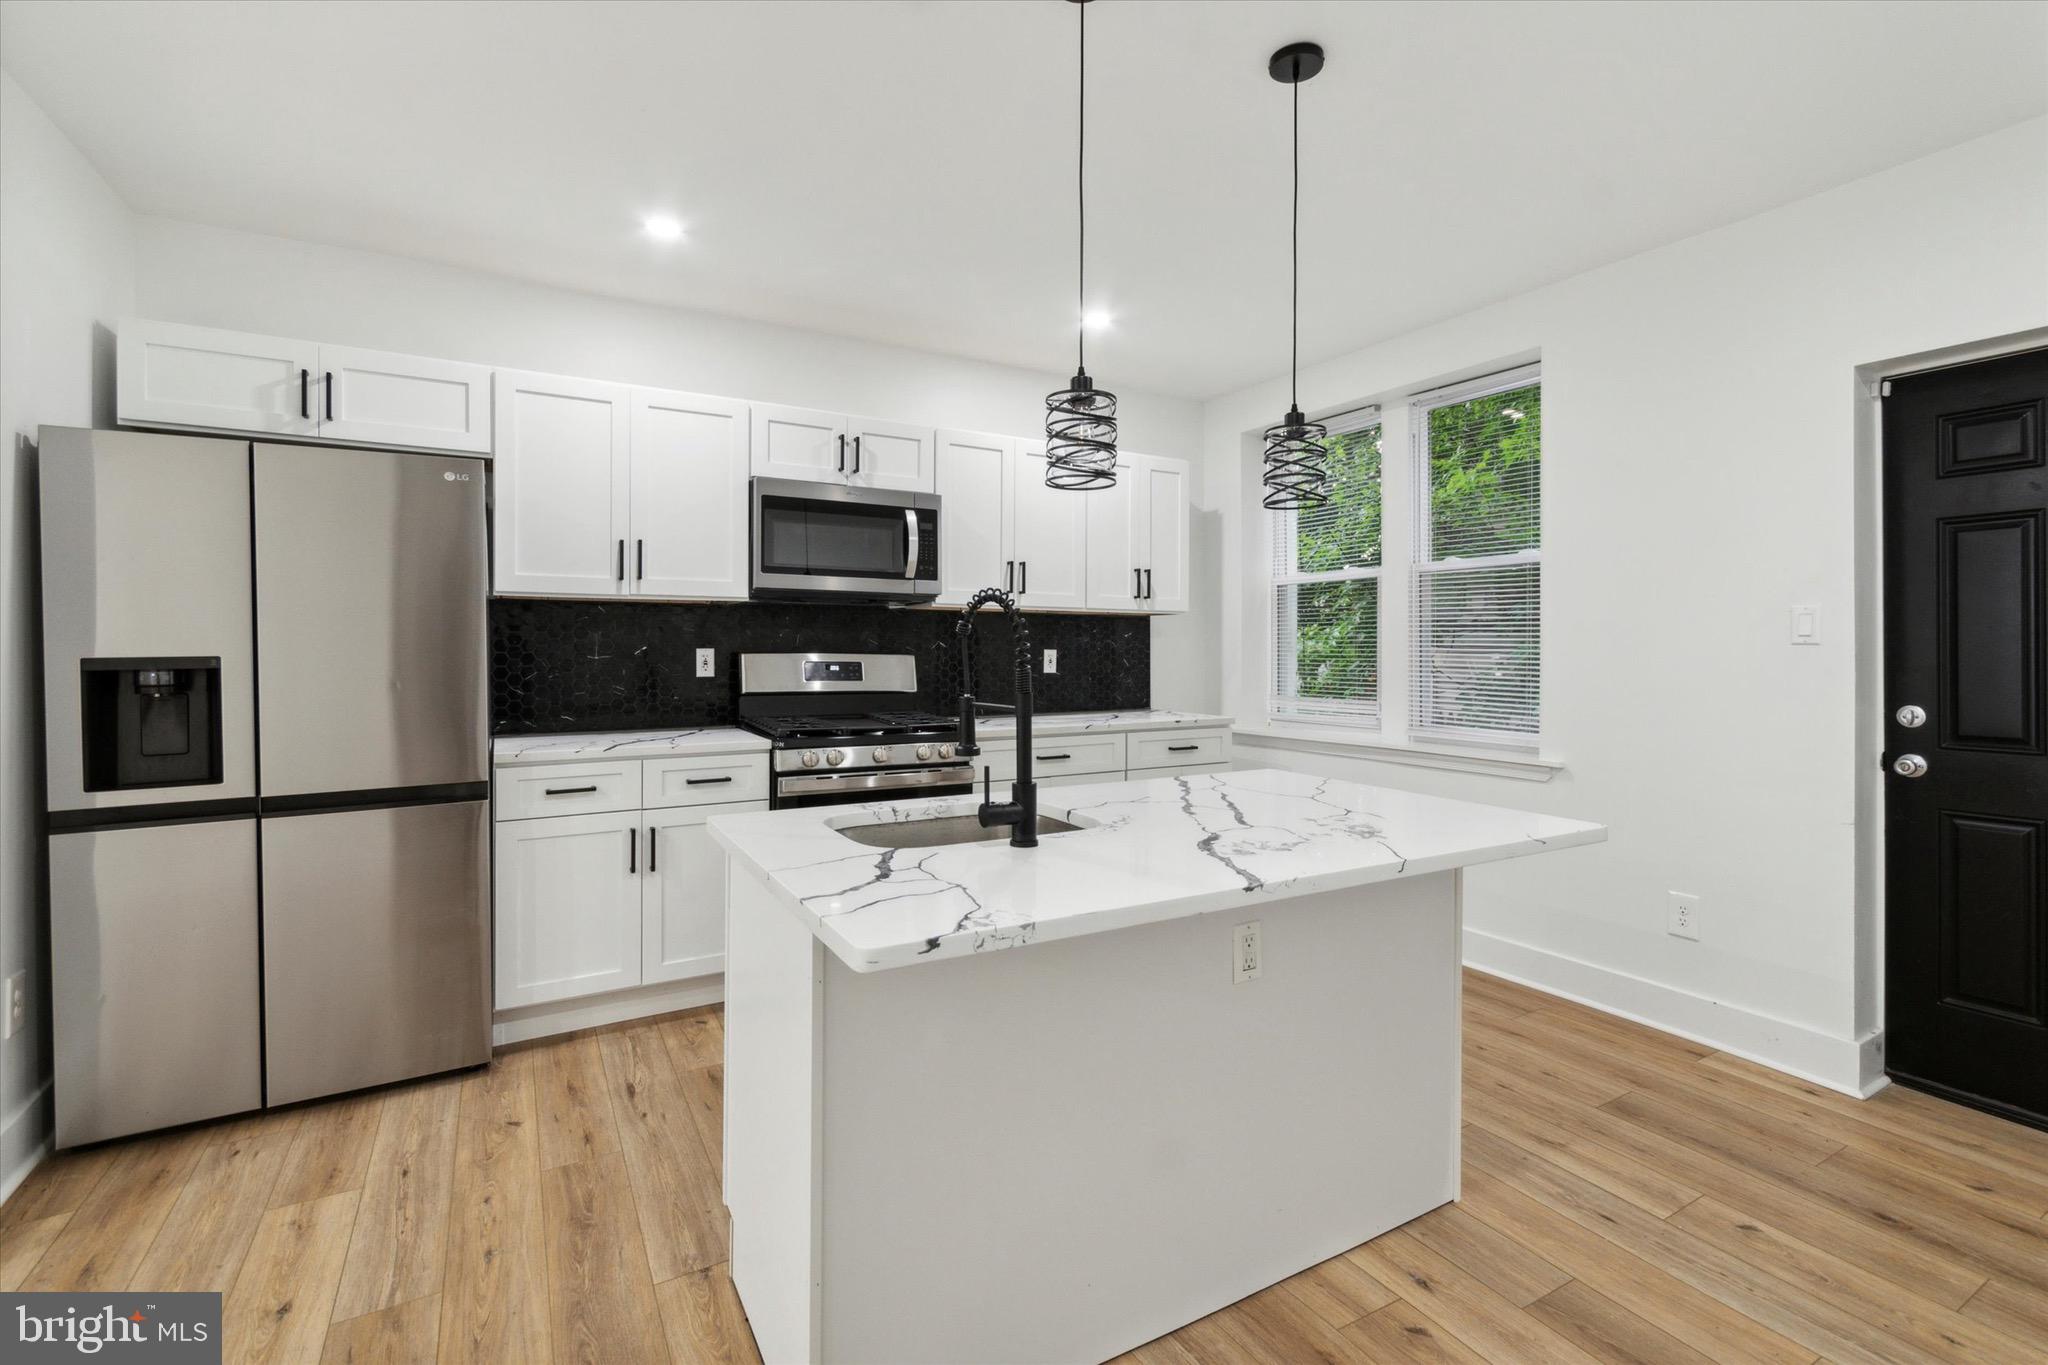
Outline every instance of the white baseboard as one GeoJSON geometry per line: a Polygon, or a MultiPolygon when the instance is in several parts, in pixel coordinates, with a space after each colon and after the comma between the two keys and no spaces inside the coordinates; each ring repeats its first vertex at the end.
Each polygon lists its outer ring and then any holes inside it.
{"type": "Polygon", "coordinates": [[[722,972],[706,976],[579,999],[499,1011],[494,1015],[493,1045],[504,1045],[716,1003],[724,999],[724,980],[722,972]]]}
{"type": "Polygon", "coordinates": [[[1858,1039],[1837,1037],[1640,978],[1468,928],[1464,932],[1464,961],[1472,968],[1697,1042],[1858,1098],[1866,1098],[1887,1084],[1883,1069],[1881,1032],[1858,1039]]]}
{"type": "Polygon", "coordinates": [[[0,1205],[13,1195],[30,1173],[52,1151],[51,1134],[45,1121],[51,1085],[46,1079],[28,1098],[0,1121],[0,1205]]]}

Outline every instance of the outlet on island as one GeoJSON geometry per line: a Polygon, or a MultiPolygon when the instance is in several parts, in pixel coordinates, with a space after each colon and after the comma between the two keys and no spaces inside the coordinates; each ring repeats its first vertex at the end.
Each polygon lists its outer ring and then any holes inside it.
{"type": "Polygon", "coordinates": [[[1253,921],[1236,926],[1233,931],[1232,966],[1232,983],[1240,983],[1259,979],[1261,975],[1261,922],[1253,921]]]}

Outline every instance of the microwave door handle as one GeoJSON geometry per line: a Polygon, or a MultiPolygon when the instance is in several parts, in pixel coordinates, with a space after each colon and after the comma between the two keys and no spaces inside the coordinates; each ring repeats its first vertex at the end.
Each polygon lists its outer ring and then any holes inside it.
{"type": "Polygon", "coordinates": [[[916,508],[905,508],[904,513],[907,530],[906,553],[906,565],[903,575],[904,579],[916,579],[921,550],[921,535],[916,508]]]}

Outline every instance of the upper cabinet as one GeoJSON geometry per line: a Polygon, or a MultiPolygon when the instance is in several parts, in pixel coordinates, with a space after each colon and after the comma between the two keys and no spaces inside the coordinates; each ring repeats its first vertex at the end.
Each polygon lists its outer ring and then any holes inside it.
{"type": "Polygon", "coordinates": [[[713,599],[744,599],[747,595],[747,528],[748,406],[734,400],[561,377],[498,371],[496,391],[498,454],[495,470],[494,592],[507,594],[713,599]]]}
{"type": "Polygon", "coordinates": [[[885,420],[851,417],[835,413],[776,405],[757,404],[752,407],[752,473],[757,476],[835,483],[849,486],[930,492],[935,488],[935,443],[933,430],[885,420]]]}
{"type": "Polygon", "coordinates": [[[306,439],[482,454],[491,453],[491,372],[487,367],[275,337],[129,318],[119,325],[117,375],[117,419],[124,424],[294,436],[306,439]]]}
{"type": "Polygon", "coordinates": [[[937,490],[941,498],[941,605],[960,605],[979,588],[994,586],[1008,589],[1023,608],[1045,610],[1172,612],[1187,610],[1187,465],[1181,461],[1131,454],[1119,456],[1117,484],[1087,493],[1052,489],[1044,483],[1046,462],[1041,441],[944,430],[937,433],[937,490]]]}

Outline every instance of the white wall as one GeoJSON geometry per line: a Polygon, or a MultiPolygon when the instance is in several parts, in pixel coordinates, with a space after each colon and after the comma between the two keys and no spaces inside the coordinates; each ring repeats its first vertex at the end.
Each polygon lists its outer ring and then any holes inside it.
{"type": "Polygon", "coordinates": [[[47,939],[41,905],[42,852],[39,835],[43,783],[34,442],[39,425],[112,425],[112,327],[134,302],[133,220],[127,209],[78,150],[6,74],[0,71],[0,695],[0,979],[28,969],[32,986],[27,1030],[0,1045],[0,1199],[9,1192],[48,1136],[47,939]]]}
{"type": "MultiPolygon", "coordinates": [[[[1044,395],[1063,384],[1063,376],[582,293],[419,261],[147,217],[139,223],[138,311],[144,316],[550,372],[919,421],[939,426],[1025,435],[1042,430],[1044,395]]],[[[1218,694],[1209,664],[1214,624],[1161,617],[1154,627],[1152,680],[1155,703],[1193,708],[1214,705],[1218,694]]],[[[1121,443],[1131,450],[1200,460],[1200,406],[1192,401],[1120,390],[1121,443]]]]}
{"type": "MultiPolygon", "coordinates": [[[[1303,407],[1325,412],[1540,354],[1544,376],[1544,750],[1567,764],[1548,784],[1396,765],[1239,740],[1240,759],[1602,820],[1613,830],[1608,844],[1469,873],[1468,957],[1851,1089],[1875,1060],[1857,1041],[1877,1019],[1872,981],[1858,982],[1857,931],[1873,932],[1875,889],[1858,883],[1857,778],[1876,753],[1858,722],[1858,648],[1873,649],[1870,612],[1859,618],[1859,542],[1867,540],[1869,436],[1857,368],[2048,326],[2048,121],[2038,120],[1317,366],[1302,376],[1303,407]],[[1704,897],[1700,943],[1665,934],[1665,895],[1672,888],[1704,897]],[[1819,603],[1824,642],[1817,648],[1788,645],[1788,607],[1819,603]]],[[[1218,398],[1205,407],[1206,488],[1221,517],[1223,706],[1247,720],[1263,714],[1260,530],[1243,491],[1251,434],[1285,408],[1284,380],[1218,398]]]]}

